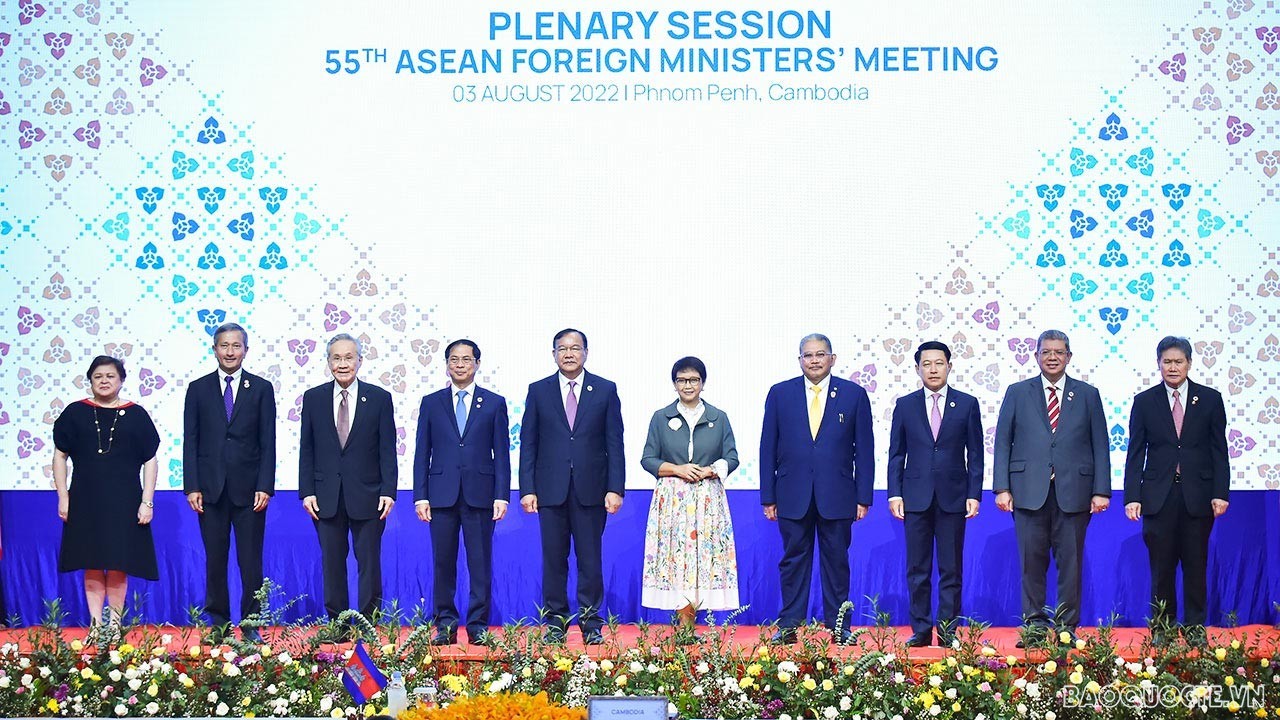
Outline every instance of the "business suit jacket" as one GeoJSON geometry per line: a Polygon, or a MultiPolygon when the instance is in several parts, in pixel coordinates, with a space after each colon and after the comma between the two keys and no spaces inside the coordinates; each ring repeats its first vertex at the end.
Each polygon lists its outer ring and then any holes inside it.
{"type": "Polygon", "coordinates": [[[506,401],[502,396],[474,385],[464,432],[458,432],[453,401],[453,389],[451,385],[423,398],[420,407],[414,465],[414,501],[427,500],[433,508],[451,507],[460,502],[475,508],[491,508],[495,500],[509,499],[511,470],[509,446],[509,429],[506,401]]]}
{"type": "Polygon", "coordinates": [[[865,390],[854,382],[832,377],[823,417],[816,440],[812,437],[809,424],[807,379],[802,376],[773,385],[767,396],[760,444],[761,504],[776,504],[779,517],[798,520],[806,515],[813,500],[821,517],[828,520],[855,518],[858,505],[871,506],[873,498],[874,466],[873,428],[869,399],[865,390]]]}
{"type": "Polygon", "coordinates": [[[323,519],[335,517],[340,488],[348,517],[356,521],[378,518],[378,500],[380,496],[395,497],[397,481],[396,435],[391,395],[384,389],[363,381],[358,382],[358,397],[349,397],[349,402],[358,404],[345,449],[339,444],[334,415],[334,381],[306,390],[303,397],[299,461],[299,498],[316,495],[319,508],[318,516],[323,519]]]}
{"type": "Polygon", "coordinates": [[[276,462],[276,409],[273,386],[265,379],[243,370],[230,421],[226,416],[220,370],[192,381],[187,388],[184,409],[183,473],[185,493],[202,492],[205,504],[216,504],[225,493],[234,506],[252,506],[256,491],[274,495],[276,462]]]}
{"type": "Polygon", "coordinates": [[[641,461],[642,468],[656,477],[663,461],[679,465],[692,462],[701,466],[708,466],[720,459],[726,460],[729,474],[738,467],[739,461],[734,435],[727,415],[709,403],[703,402],[703,414],[696,424],[693,434],[693,457],[689,460],[689,426],[678,411],[678,400],[654,413],[651,419],[641,461]],[[670,426],[673,419],[679,423],[675,429],[670,426]]]}
{"type": "Polygon", "coordinates": [[[1059,398],[1059,425],[1056,434],[1050,427],[1041,375],[1010,385],[1001,406],[996,430],[993,482],[993,492],[1011,491],[1014,507],[1025,510],[1040,510],[1047,500],[1051,470],[1055,475],[1055,493],[1059,507],[1065,514],[1089,511],[1092,495],[1110,497],[1109,434],[1099,393],[1092,385],[1065,376],[1059,398]]]}
{"type": "Polygon", "coordinates": [[[935,442],[926,410],[926,392],[922,389],[902,397],[897,402],[892,416],[887,475],[889,497],[902,497],[906,511],[923,512],[929,509],[936,497],[939,508],[945,512],[956,513],[966,512],[966,499],[980,500],[984,463],[983,431],[977,399],[948,386],[938,438],[935,442]]]}
{"type": "Polygon", "coordinates": [[[1129,428],[1130,434],[1124,481],[1124,503],[1141,502],[1143,515],[1156,515],[1163,507],[1172,487],[1175,470],[1180,466],[1182,493],[1188,515],[1195,517],[1212,516],[1212,499],[1228,500],[1230,475],[1226,439],[1225,410],[1221,394],[1213,389],[1187,380],[1185,387],[1183,429],[1180,438],[1176,432],[1165,386],[1161,383],[1134,396],[1129,428]]]}
{"type": "Polygon", "coordinates": [[[570,430],[561,397],[558,373],[530,384],[521,426],[519,487],[521,496],[536,494],[539,506],[556,506],[566,503],[571,475],[578,502],[585,506],[603,506],[606,493],[611,492],[621,495],[625,492],[625,471],[622,418],[616,384],[584,370],[577,389],[578,403],[575,427],[570,430]]]}

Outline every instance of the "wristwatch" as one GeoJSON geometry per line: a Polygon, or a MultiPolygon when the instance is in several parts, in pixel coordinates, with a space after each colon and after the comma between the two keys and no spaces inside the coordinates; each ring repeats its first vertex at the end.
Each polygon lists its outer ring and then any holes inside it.
{"type": "Polygon", "coordinates": [[[143,501],[142,504],[149,508],[154,508],[154,502],[152,501],[143,501]]]}

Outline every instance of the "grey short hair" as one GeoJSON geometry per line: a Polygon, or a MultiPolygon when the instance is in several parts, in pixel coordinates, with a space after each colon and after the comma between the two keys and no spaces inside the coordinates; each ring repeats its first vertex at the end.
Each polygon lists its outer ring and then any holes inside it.
{"type": "Polygon", "coordinates": [[[228,322],[222,324],[215,329],[213,333],[213,341],[216,346],[218,336],[228,332],[239,332],[242,336],[243,345],[246,349],[249,345],[249,337],[246,329],[237,323],[233,322],[228,322]]]}
{"type": "Polygon", "coordinates": [[[1187,338],[1174,336],[1167,336],[1160,340],[1157,346],[1157,358],[1161,357],[1165,351],[1172,349],[1177,349],[1182,351],[1186,359],[1190,360],[1192,356],[1192,346],[1187,338]]]}
{"type": "Polygon", "coordinates": [[[1036,352],[1039,353],[1043,342],[1048,340],[1061,341],[1065,343],[1067,352],[1071,354],[1070,342],[1068,336],[1062,331],[1050,329],[1041,333],[1037,339],[1036,346],[1036,352]]]}
{"type": "Polygon", "coordinates": [[[354,343],[357,349],[357,357],[362,359],[363,353],[363,347],[360,340],[347,333],[341,333],[332,337],[326,344],[326,357],[330,356],[332,346],[338,342],[347,341],[354,343]]]}
{"type": "Polygon", "coordinates": [[[812,333],[805,336],[800,340],[799,347],[799,352],[803,355],[803,348],[806,343],[813,341],[820,341],[826,345],[828,353],[833,353],[832,343],[826,335],[819,333],[812,333]]]}

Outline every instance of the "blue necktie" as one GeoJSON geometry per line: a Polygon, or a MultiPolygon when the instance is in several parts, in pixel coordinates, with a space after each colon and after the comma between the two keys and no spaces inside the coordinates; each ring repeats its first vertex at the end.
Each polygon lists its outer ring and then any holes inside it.
{"type": "Polygon", "coordinates": [[[230,420],[233,412],[234,404],[234,398],[232,386],[233,377],[228,375],[225,379],[226,386],[223,396],[226,415],[227,420],[230,420]]]}
{"type": "Polygon", "coordinates": [[[460,435],[463,434],[467,418],[467,407],[465,401],[467,391],[459,391],[455,408],[455,417],[458,429],[460,435]]]}

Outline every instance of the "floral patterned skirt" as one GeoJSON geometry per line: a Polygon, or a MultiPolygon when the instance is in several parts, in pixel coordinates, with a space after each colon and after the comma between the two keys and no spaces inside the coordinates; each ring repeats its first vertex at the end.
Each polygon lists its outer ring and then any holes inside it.
{"type": "Polygon", "coordinates": [[[737,565],[731,518],[723,483],[718,479],[692,483],[674,477],[658,478],[647,521],[642,589],[642,606],[659,609],[678,609],[691,604],[698,609],[719,610],[739,608],[737,565]]]}

